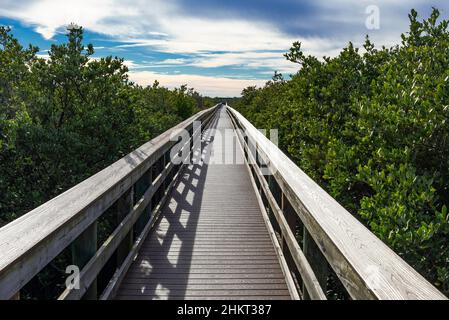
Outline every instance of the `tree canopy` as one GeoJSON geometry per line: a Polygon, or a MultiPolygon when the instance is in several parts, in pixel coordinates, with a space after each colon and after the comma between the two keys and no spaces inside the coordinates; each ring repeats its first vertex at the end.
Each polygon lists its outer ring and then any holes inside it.
{"type": "Polygon", "coordinates": [[[37,56],[38,48],[33,46],[24,49],[6,26],[0,28],[0,226],[50,199],[105,167],[126,154],[204,107],[203,102],[211,104],[210,100],[205,100],[195,91],[185,86],[172,90],[162,87],[156,82],[153,86],[143,87],[129,81],[124,60],[116,57],[93,58],[94,48],[91,44],[83,46],[83,29],[79,27],[68,30],[66,43],[52,45],[47,58],[37,56]]]}
{"type": "Polygon", "coordinates": [[[394,250],[445,293],[449,293],[449,177],[449,44],[448,21],[439,21],[439,11],[435,8],[430,17],[421,21],[414,9],[410,14],[410,31],[402,35],[402,44],[389,48],[376,48],[367,36],[362,51],[350,43],[336,57],[319,59],[304,53],[299,42],[295,42],[285,57],[299,66],[298,72],[285,82],[278,74],[262,88],[249,87],[243,90],[238,109],[259,128],[279,128],[280,146],[299,166],[394,250]]]}

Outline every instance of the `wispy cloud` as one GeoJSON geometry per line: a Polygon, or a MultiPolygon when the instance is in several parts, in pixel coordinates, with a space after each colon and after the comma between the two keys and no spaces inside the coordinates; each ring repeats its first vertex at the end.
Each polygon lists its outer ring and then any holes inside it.
{"type": "Polygon", "coordinates": [[[176,59],[166,59],[159,62],[158,63],[158,64],[173,65],[181,65],[186,64],[188,60],[183,58],[180,58],[176,59]]]}
{"type": "Polygon", "coordinates": [[[129,36],[146,35],[150,36],[166,34],[156,29],[156,24],[152,26],[151,20],[156,22],[158,14],[164,14],[171,6],[159,0],[152,0],[150,7],[145,1],[137,0],[126,2],[114,0],[70,0],[66,1],[52,0],[23,0],[19,1],[3,0],[0,9],[0,16],[4,16],[17,19],[34,26],[36,31],[44,37],[48,39],[52,37],[68,23],[74,22],[96,32],[109,35],[120,36],[129,36]],[[147,19],[140,20],[142,17],[147,19]]]}
{"type": "MultiPolygon", "coordinates": [[[[424,14],[428,14],[432,5],[441,9],[446,18],[449,10],[449,2],[442,0],[401,0],[396,1],[380,0],[303,0],[262,0],[230,1],[214,0],[153,0],[149,1],[141,0],[75,0],[1,0],[0,16],[18,20],[39,34],[45,39],[53,39],[64,30],[64,26],[71,22],[81,25],[87,30],[110,42],[110,46],[100,42],[101,51],[96,54],[109,54],[123,56],[131,71],[164,68],[174,76],[195,81],[192,77],[186,78],[185,74],[195,73],[210,77],[212,72],[225,73],[230,77],[263,78],[268,79],[270,73],[277,70],[287,74],[296,71],[296,67],[283,58],[282,53],[288,50],[294,40],[302,41],[304,52],[319,56],[335,56],[349,40],[360,46],[366,33],[379,45],[391,45],[400,41],[400,34],[408,29],[407,13],[413,6],[424,14]],[[365,26],[366,14],[365,10],[368,5],[377,5],[380,10],[380,30],[368,30],[365,26]]],[[[157,75],[147,70],[147,73],[140,73],[140,77],[157,75]]],[[[220,76],[215,77],[224,81],[220,76]]]]}

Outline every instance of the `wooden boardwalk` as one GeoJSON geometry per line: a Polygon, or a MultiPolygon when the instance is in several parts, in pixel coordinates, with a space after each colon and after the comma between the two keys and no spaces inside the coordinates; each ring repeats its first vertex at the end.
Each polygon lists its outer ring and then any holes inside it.
{"type": "MultiPolygon", "coordinates": [[[[201,155],[203,162],[185,167],[182,177],[174,186],[171,197],[154,229],[144,242],[140,251],[121,284],[115,299],[290,299],[289,291],[272,242],[265,224],[247,168],[243,161],[241,149],[234,143],[221,143],[220,135],[213,135],[206,131],[203,137],[202,153],[197,152],[196,157],[201,155]],[[235,159],[234,164],[219,164],[219,160],[229,159],[230,154],[235,159]]],[[[235,135],[231,130],[232,122],[223,107],[213,124],[223,138],[225,132],[235,135]]]]}
{"type": "Polygon", "coordinates": [[[0,299],[17,299],[28,282],[41,272],[65,250],[70,248],[72,255],[69,263],[80,268],[79,287],[68,285],[58,298],[62,300],[95,299],[310,299],[323,300],[328,298],[328,281],[332,271],[334,281],[339,281],[351,299],[448,299],[441,292],[389,248],[306,174],[242,115],[230,106],[218,105],[201,111],[164,132],[104,169],[61,194],[0,228],[0,299]],[[196,160],[191,165],[177,166],[166,156],[174,150],[173,136],[186,131],[190,134],[178,159],[193,155],[196,160]],[[119,223],[101,245],[98,241],[105,213],[119,223]],[[191,141],[197,134],[202,134],[200,147],[191,141]],[[273,175],[266,176],[263,170],[268,166],[275,169],[273,175]],[[209,130],[196,126],[197,121],[216,130],[209,130]],[[247,152],[243,155],[240,142],[247,152]],[[269,219],[264,206],[270,211],[269,219]]]}

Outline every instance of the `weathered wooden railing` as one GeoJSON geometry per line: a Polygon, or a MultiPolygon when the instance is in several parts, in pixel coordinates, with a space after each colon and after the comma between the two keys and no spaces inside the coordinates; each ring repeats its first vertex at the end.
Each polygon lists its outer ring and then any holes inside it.
{"type": "Polygon", "coordinates": [[[80,268],[79,289],[69,287],[61,294],[60,299],[106,299],[113,296],[118,284],[130,265],[156,217],[179,173],[183,162],[170,161],[170,150],[177,142],[170,139],[173,133],[183,129],[189,132],[190,140],[184,144],[177,157],[192,156],[193,139],[214,117],[217,106],[200,112],[157,137],[98,173],[44,204],[8,224],[0,229],[0,299],[17,298],[21,289],[39,272],[67,247],[71,247],[72,264],[80,268]],[[117,215],[118,225],[102,244],[97,248],[97,221],[107,209],[117,215]],[[115,259],[113,274],[105,289],[101,292],[97,292],[97,278],[100,272],[111,259],[115,259]],[[201,121],[201,128],[195,128],[193,121],[201,121]]]}
{"type": "Polygon", "coordinates": [[[326,282],[331,268],[352,299],[446,299],[441,293],[364,226],[300,169],[268,139],[237,111],[229,107],[228,112],[237,130],[240,142],[244,147],[244,153],[260,196],[271,217],[271,224],[279,236],[283,255],[287,262],[288,268],[293,276],[300,298],[326,299],[326,282]]]}

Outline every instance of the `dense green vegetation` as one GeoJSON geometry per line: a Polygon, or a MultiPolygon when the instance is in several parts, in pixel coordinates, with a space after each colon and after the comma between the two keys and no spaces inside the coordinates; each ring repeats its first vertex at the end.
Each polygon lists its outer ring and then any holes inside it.
{"type": "Polygon", "coordinates": [[[428,19],[421,21],[413,9],[410,14],[410,31],[402,36],[402,43],[396,47],[376,49],[367,37],[362,51],[350,44],[336,57],[319,59],[304,54],[299,43],[295,43],[285,57],[298,65],[299,71],[288,81],[278,74],[262,88],[249,87],[243,90],[241,100],[236,107],[259,128],[278,128],[281,148],[308,174],[402,257],[445,293],[449,294],[449,189],[449,40],[448,21],[439,21],[439,12],[435,9],[428,19]]]}
{"type": "Polygon", "coordinates": [[[32,46],[23,48],[7,27],[0,28],[0,226],[41,204],[107,166],[132,150],[193,114],[206,103],[213,103],[204,99],[196,92],[184,86],[178,89],[170,90],[159,86],[157,82],[152,86],[144,88],[129,81],[123,59],[108,57],[93,60],[94,47],[90,44],[86,47],[82,44],[83,29],[73,29],[67,35],[67,43],[51,46],[48,59],[37,56],[38,48],[32,46]]]}

